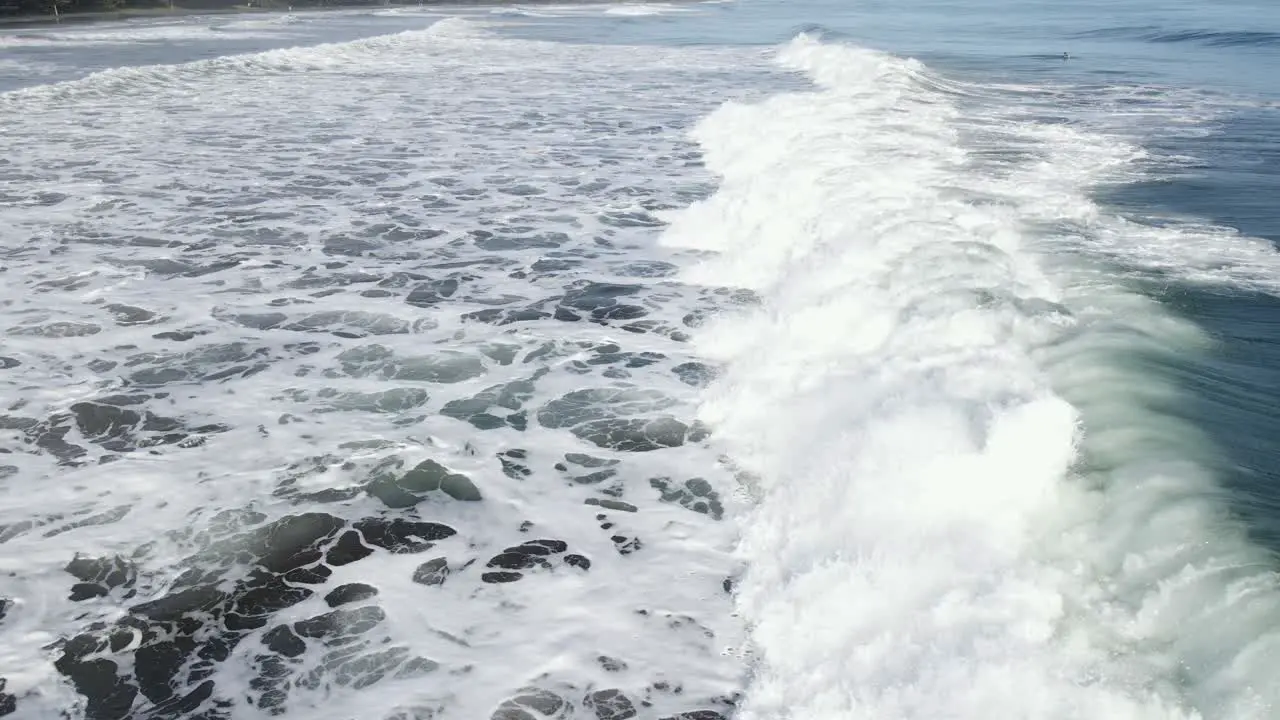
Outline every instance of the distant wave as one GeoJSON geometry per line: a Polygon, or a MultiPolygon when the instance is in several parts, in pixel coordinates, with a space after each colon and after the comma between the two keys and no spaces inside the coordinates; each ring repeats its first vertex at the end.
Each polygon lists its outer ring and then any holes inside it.
{"type": "Polygon", "coordinates": [[[1157,43],[1195,43],[1213,47],[1280,47],[1280,33],[1261,31],[1231,31],[1198,29],[1186,30],[1171,30],[1155,26],[1121,26],[1110,28],[1104,28],[1076,34],[1076,38],[1108,38],[1133,39],[1157,43]]]}
{"type": "Polygon", "coordinates": [[[1253,31],[1213,31],[1192,30],[1188,31],[1160,32],[1150,34],[1145,39],[1155,42],[1173,43],[1178,42],[1195,42],[1217,47],[1256,46],[1280,46],[1280,33],[1253,31]]]}

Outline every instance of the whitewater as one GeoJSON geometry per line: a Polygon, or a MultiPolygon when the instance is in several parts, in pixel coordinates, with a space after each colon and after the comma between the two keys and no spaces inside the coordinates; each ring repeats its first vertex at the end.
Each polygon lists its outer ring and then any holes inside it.
{"type": "Polygon", "coordinates": [[[1222,476],[1223,453],[1190,406],[1181,374],[1217,352],[1217,338],[1146,291],[1147,282],[1275,293],[1280,259],[1268,241],[1197,217],[1141,222],[1105,204],[1098,190],[1157,179],[1197,162],[1164,146],[1200,135],[1234,106],[1220,95],[1119,83],[1088,86],[962,75],[823,27],[790,25],[782,42],[720,42],[726,27],[756,27],[784,11],[765,2],[399,8],[95,25],[0,34],[0,273],[0,388],[0,712],[18,718],[651,719],[692,720],[1019,718],[1262,719],[1280,714],[1280,583],[1273,552],[1254,538],[1222,476]]]}

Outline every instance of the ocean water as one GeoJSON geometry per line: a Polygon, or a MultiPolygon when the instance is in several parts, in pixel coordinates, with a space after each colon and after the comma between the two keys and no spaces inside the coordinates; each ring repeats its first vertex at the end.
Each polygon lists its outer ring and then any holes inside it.
{"type": "Polygon", "coordinates": [[[1024,3],[740,0],[720,2],[435,6],[156,20],[0,30],[0,608],[0,712],[17,718],[774,720],[991,718],[1260,719],[1280,716],[1280,475],[1278,453],[1280,242],[1280,10],[1272,3],[1024,3]]]}

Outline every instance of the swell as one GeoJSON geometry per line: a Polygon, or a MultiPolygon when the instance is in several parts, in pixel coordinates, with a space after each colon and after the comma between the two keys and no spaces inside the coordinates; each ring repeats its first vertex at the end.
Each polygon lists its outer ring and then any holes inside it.
{"type": "Polygon", "coordinates": [[[469,38],[483,32],[477,25],[458,18],[446,18],[423,30],[411,30],[352,41],[304,46],[225,56],[177,64],[146,65],[102,70],[77,79],[25,87],[0,93],[0,108],[26,103],[93,98],[145,97],[159,89],[182,87],[207,80],[210,76],[237,75],[259,77],[333,72],[337,71],[375,76],[413,68],[407,52],[425,44],[469,38]]]}
{"type": "Polygon", "coordinates": [[[1199,30],[1152,32],[1142,39],[1159,43],[1197,43],[1213,47],[1280,47],[1280,33],[1257,31],[1221,31],[1199,30]]]}
{"type": "Polygon", "coordinates": [[[1095,30],[1074,34],[1075,38],[1130,39],[1156,43],[1186,43],[1225,48],[1238,47],[1280,47],[1280,33],[1267,31],[1195,29],[1172,30],[1156,26],[1120,26],[1095,30]]]}

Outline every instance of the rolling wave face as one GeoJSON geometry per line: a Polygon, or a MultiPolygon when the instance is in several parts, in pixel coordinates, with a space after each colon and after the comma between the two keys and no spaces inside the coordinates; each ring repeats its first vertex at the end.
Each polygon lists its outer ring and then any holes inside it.
{"type": "MultiPolygon", "coordinates": [[[[258,53],[225,56],[177,65],[154,65],[103,70],[77,80],[23,88],[0,94],[0,101],[16,111],[40,100],[95,98],[107,102],[148,97],[159,90],[171,95],[181,95],[184,87],[217,79],[250,79],[264,76],[332,72],[337,75],[374,78],[381,75],[394,74],[402,77],[419,73],[414,51],[429,49],[451,36],[460,40],[475,35],[476,30],[464,20],[449,19],[436,23],[426,30],[410,31],[349,42],[277,49],[258,53]]],[[[494,73],[511,72],[498,66],[494,73]]]]}
{"type": "Polygon", "coordinates": [[[1200,334],[1124,288],[1088,255],[1062,259],[1080,218],[1105,228],[1110,222],[1086,197],[1088,186],[1134,160],[1132,148],[1104,137],[984,112],[917,63],[801,37],[782,52],[781,63],[810,76],[817,89],[719,109],[694,132],[722,185],[715,195],[675,216],[665,242],[714,252],[715,257],[681,275],[686,281],[748,287],[762,297],[761,307],[724,318],[696,337],[697,349],[727,368],[708,390],[700,413],[725,449],[750,475],[758,504],[741,522],[740,556],[750,567],[735,596],[752,635],[746,651],[756,668],[741,718],[974,718],[991,716],[1050,718],[1257,718],[1280,708],[1280,691],[1266,678],[1280,655],[1280,594],[1265,558],[1224,515],[1208,466],[1213,452],[1191,425],[1166,411],[1178,389],[1159,363],[1206,346],[1200,334]],[[1002,162],[993,159],[999,146],[1017,150],[1002,162]]]}
{"type": "Polygon", "coordinates": [[[322,14],[331,25],[315,17],[279,14],[254,15],[252,19],[235,20],[228,16],[201,17],[197,16],[83,24],[77,23],[37,32],[0,28],[0,92],[86,78],[94,73],[164,63],[175,68],[201,60],[238,54],[241,58],[270,49],[337,41],[387,33],[386,23],[371,22],[373,15],[335,11],[322,14]]]}

